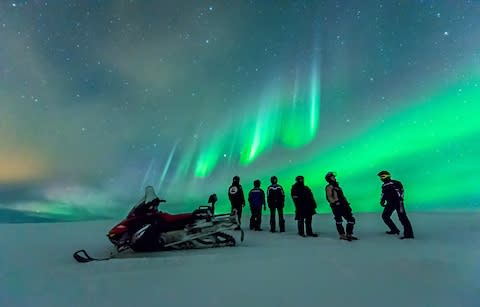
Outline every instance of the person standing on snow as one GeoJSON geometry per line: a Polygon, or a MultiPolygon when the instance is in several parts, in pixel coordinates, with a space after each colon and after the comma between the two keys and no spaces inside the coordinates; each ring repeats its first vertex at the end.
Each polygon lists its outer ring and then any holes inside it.
{"type": "Polygon", "coordinates": [[[292,186],[291,190],[291,194],[293,201],[295,205],[295,220],[297,220],[298,231],[298,235],[305,237],[305,231],[307,236],[316,237],[319,235],[313,233],[312,228],[312,218],[315,213],[316,215],[316,210],[315,210],[317,206],[312,192],[309,187],[304,184],[304,176],[296,176],[296,183],[292,186]]]}
{"type": "Polygon", "coordinates": [[[357,240],[357,238],[353,236],[353,230],[355,222],[355,219],[352,214],[352,210],[349,203],[344,195],[343,191],[339,185],[336,179],[336,174],[332,172],[328,172],[325,177],[328,184],[325,189],[326,194],[326,198],[329,203],[336,222],[336,226],[340,239],[349,241],[353,240],[357,240]],[[343,225],[343,217],[347,221],[346,230],[346,234],[343,225]]]}
{"type": "Polygon", "coordinates": [[[238,176],[234,176],[231,184],[228,190],[228,195],[231,205],[232,213],[235,209],[237,212],[238,220],[241,225],[242,210],[245,205],[245,199],[243,189],[241,185],[240,184],[240,177],[238,176]]]}
{"type": "Polygon", "coordinates": [[[413,239],[414,237],[412,226],[407,216],[404,205],[404,189],[402,183],[399,181],[391,179],[391,174],[387,171],[382,171],[377,174],[383,183],[381,199],[380,203],[384,210],[382,214],[382,218],[385,224],[389,227],[390,231],[385,232],[388,234],[399,234],[400,231],[392,220],[391,217],[393,211],[397,211],[398,217],[404,229],[404,235],[399,239],[413,239]]]}
{"type": "Polygon", "coordinates": [[[276,211],[278,212],[279,228],[280,232],[285,232],[285,222],[283,214],[283,210],[285,201],[285,195],[282,186],[278,184],[278,178],[275,176],[271,176],[271,184],[267,190],[267,200],[268,206],[270,210],[270,232],[276,232],[276,211]]]}
{"type": "Polygon", "coordinates": [[[266,210],[265,193],[260,187],[261,183],[258,179],[254,181],[254,188],[250,190],[248,197],[249,202],[251,211],[250,226],[250,230],[261,231],[261,227],[262,207],[263,206],[264,211],[266,210]]]}

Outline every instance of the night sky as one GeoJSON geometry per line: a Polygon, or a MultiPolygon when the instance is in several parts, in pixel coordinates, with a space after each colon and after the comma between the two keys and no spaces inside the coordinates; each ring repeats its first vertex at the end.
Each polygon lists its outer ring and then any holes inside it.
{"type": "Polygon", "coordinates": [[[319,212],[330,212],[324,194],[325,172],[334,170],[355,212],[378,211],[381,183],[375,175],[384,168],[405,184],[407,205],[411,210],[472,209],[480,206],[478,183],[480,140],[480,1],[373,1],[193,1],[2,1],[0,7],[0,211],[63,219],[122,215],[140,198],[146,185],[153,185],[160,196],[168,200],[163,210],[174,212],[191,209],[204,204],[210,193],[218,193],[220,210],[228,210],[227,189],[233,175],[240,175],[246,193],[253,185],[253,180],[259,178],[265,190],[271,176],[276,174],[288,195],[287,211],[291,212],[290,189],[296,175],[304,175],[319,204],[319,212]]]}

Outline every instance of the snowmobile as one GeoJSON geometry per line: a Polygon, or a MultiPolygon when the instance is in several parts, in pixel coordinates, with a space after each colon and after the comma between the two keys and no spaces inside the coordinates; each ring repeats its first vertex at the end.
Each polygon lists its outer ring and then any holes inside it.
{"type": "MultiPolygon", "coordinates": [[[[126,218],[110,230],[107,235],[112,244],[120,251],[128,249],[138,252],[153,251],[169,249],[183,249],[207,247],[233,246],[237,243],[233,235],[225,233],[225,231],[239,230],[243,233],[240,227],[235,213],[230,214],[214,215],[212,208],[217,200],[216,194],[211,194],[208,201],[213,206],[201,206],[191,213],[179,214],[171,214],[156,210],[156,206],[150,210],[143,212],[143,208],[133,208],[126,218]]],[[[165,202],[160,199],[159,202],[165,202]]]]}
{"type": "MultiPolygon", "coordinates": [[[[200,206],[191,213],[171,214],[157,210],[159,205],[167,201],[158,198],[150,185],[146,190],[145,196],[134,206],[123,220],[112,228],[107,234],[108,239],[115,247],[118,254],[129,249],[135,252],[148,252],[170,250],[235,246],[237,242],[236,237],[240,236],[240,241],[244,241],[244,232],[241,228],[235,210],[229,214],[214,214],[214,207],[217,200],[216,194],[210,194],[207,206],[200,206]]],[[[91,258],[83,249],[74,253],[74,258],[80,262],[86,262],[94,260],[107,260],[91,258]]]]}

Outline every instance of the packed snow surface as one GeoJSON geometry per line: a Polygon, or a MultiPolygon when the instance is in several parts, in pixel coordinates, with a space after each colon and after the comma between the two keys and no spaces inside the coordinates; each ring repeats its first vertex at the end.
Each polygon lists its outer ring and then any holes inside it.
{"type": "MultiPolygon", "coordinates": [[[[356,234],[361,240],[352,242],[338,240],[333,219],[330,215],[316,215],[314,221],[314,230],[319,234],[319,238],[302,238],[296,235],[295,222],[292,216],[287,216],[287,233],[268,233],[268,217],[264,216],[262,233],[245,230],[245,241],[237,247],[141,254],[134,257],[82,264],[76,262],[71,255],[74,251],[85,248],[93,257],[107,255],[111,245],[107,240],[106,233],[117,221],[38,224],[0,224],[0,306],[50,306],[116,306],[195,306],[260,307],[301,306],[329,307],[340,306],[387,306],[480,307],[480,213],[409,213],[416,236],[416,240],[399,240],[397,236],[387,236],[379,214],[357,214],[356,234]]],[[[243,225],[248,225],[248,216],[244,216],[243,225]]]]}

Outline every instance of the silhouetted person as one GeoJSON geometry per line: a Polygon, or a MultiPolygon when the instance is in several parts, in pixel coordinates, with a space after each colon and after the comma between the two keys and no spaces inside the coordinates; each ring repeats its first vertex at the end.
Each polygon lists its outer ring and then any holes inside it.
{"type": "Polygon", "coordinates": [[[285,195],[282,186],[278,184],[278,180],[276,176],[271,176],[271,184],[267,190],[267,200],[268,206],[270,210],[270,231],[275,233],[276,229],[276,211],[278,212],[279,228],[280,232],[285,232],[285,222],[283,212],[285,201],[285,195]]]}
{"type": "Polygon", "coordinates": [[[296,176],[296,183],[292,186],[291,190],[291,194],[293,201],[295,205],[295,220],[297,220],[298,232],[299,236],[305,237],[305,231],[307,236],[317,237],[318,235],[313,233],[312,228],[312,218],[314,214],[317,214],[315,210],[317,206],[312,192],[309,187],[304,184],[304,176],[296,176]]]}
{"type": "Polygon", "coordinates": [[[328,183],[325,189],[326,193],[326,198],[329,203],[336,222],[336,226],[340,239],[347,240],[357,240],[357,238],[353,236],[353,232],[355,221],[355,219],[352,214],[352,209],[336,179],[336,174],[332,172],[328,172],[325,177],[325,179],[328,183]],[[343,225],[343,217],[347,221],[346,230],[346,234],[343,225]]]}
{"type": "Polygon", "coordinates": [[[400,231],[392,220],[391,218],[392,212],[396,210],[399,219],[404,229],[404,235],[399,239],[412,239],[414,238],[412,226],[407,216],[404,205],[404,191],[402,183],[399,181],[391,179],[391,174],[387,171],[382,171],[377,174],[383,183],[382,188],[381,202],[380,203],[384,210],[382,214],[382,219],[389,228],[390,230],[385,233],[390,234],[399,234],[400,231]]]}
{"type": "Polygon", "coordinates": [[[245,199],[243,189],[241,185],[240,184],[240,177],[238,176],[234,176],[231,184],[228,190],[228,194],[231,205],[232,212],[236,209],[239,222],[241,225],[242,210],[245,205],[245,199]]]}
{"type": "Polygon", "coordinates": [[[250,226],[250,230],[262,231],[261,230],[262,205],[264,210],[266,210],[265,193],[260,187],[261,183],[258,179],[254,181],[254,188],[250,190],[248,197],[249,202],[251,211],[250,226]]]}

